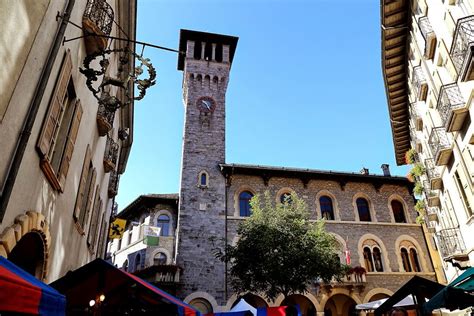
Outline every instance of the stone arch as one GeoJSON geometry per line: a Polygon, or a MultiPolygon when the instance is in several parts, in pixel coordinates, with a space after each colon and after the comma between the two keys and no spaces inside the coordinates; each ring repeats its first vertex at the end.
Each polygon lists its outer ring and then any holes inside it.
{"type": "Polygon", "coordinates": [[[391,272],[391,266],[390,261],[388,257],[388,253],[386,248],[384,244],[380,238],[375,235],[368,233],[360,237],[358,244],[358,250],[359,260],[360,266],[366,268],[364,262],[363,247],[364,241],[371,239],[375,241],[381,249],[383,261],[384,271],[382,272],[370,272],[372,273],[376,273],[391,272]]]}
{"type": "Polygon", "coordinates": [[[165,248],[160,248],[162,247],[154,249],[151,253],[151,255],[148,261],[149,266],[153,266],[154,264],[154,258],[156,254],[160,253],[160,252],[165,254],[167,258],[166,263],[167,264],[171,264],[172,258],[171,253],[165,248]]]}
{"type": "Polygon", "coordinates": [[[204,80],[204,84],[205,88],[210,88],[210,85],[211,79],[209,75],[205,75],[204,80]]]}
{"type": "Polygon", "coordinates": [[[37,269],[42,270],[37,272],[37,278],[44,281],[47,279],[47,273],[49,265],[49,258],[51,235],[50,236],[49,226],[43,214],[35,211],[27,211],[25,214],[19,215],[15,218],[13,225],[5,228],[0,236],[0,255],[8,258],[17,245],[22,246],[21,239],[27,235],[29,239],[32,235],[27,234],[34,234],[34,236],[39,237],[42,244],[43,259],[41,267],[37,269]]]}
{"type": "Polygon", "coordinates": [[[289,295],[278,303],[279,306],[290,306],[299,305],[302,314],[305,315],[315,316],[317,313],[317,303],[313,302],[310,298],[303,294],[296,293],[294,294],[289,295]]]}
{"type": "Polygon", "coordinates": [[[393,292],[387,289],[383,288],[373,288],[375,289],[371,289],[364,297],[363,302],[365,303],[369,302],[372,297],[378,294],[384,294],[390,296],[394,295],[393,294],[393,292]]]}
{"type": "Polygon", "coordinates": [[[195,77],[193,73],[190,73],[189,75],[189,79],[192,80],[194,80],[195,77]]]}
{"type": "Polygon", "coordinates": [[[345,240],[339,235],[333,232],[327,232],[330,234],[335,237],[335,238],[340,245],[341,247],[340,252],[338,253],[340,256],[341,262],[345,264],[346,263],[344,259],[344,252],[346,248],[347,250],[347,244],[345,240]]]}
{"type": "Polygon", "coordinates": [[[290,194],[295,193],[294,189],[293,189],[289,187],[284,187],[277,191],[277,193],[275,199],[277,203],[280,203],[280,199],[281,195],[285,194],[286,193],[290,194]]]}
{"type": "Polygon", "coordinates": [[[236,217],[240,217],[239,197],[242,192],[247,191],[255,195],[257,194],[255,190],[250,186],[246,185],[241,185],[236,191],[235,189],[234,198],[234,209],[233,216],[236,217]]]}
{"type": "MultiPolygon", "coordinates": [[[[228,300],[225,306],[225,310],[228,311],[234,306],[237,304],[241,297],[242,298],[246,299],[245,298],[244,296],[240,296],[236,294],[233,294],[228,300]]],[[[266,300],[264,295],[248,293],[249,294],[254,295],[262,300],[267,306],[271,306],[270,302],[267,299],[266,300]]]]}
{"type": "Polygon", "coordinates": [[[197,182],[197,186],[202,188],[206,188],[209,187],[210,179],[209,173],[205,170],[201,170],[198,175],[197,182]],[[202,175],[205,175],[206,179],[206,183],[204,184],[201,183],[201,179],[202,175]]]}
{"type": "Polygon", "coordinates": [[[317,311],[322,312],[324,312],[324,308],[327,302],[333,297],[337,295],[343,295],[347,296],[352,299],[357,303],[355,304],[360,304],[363,302],[362,301],[358,295],[353,291],[349,291],[348,289],[342,288],[333,288],[329,294],[324,294],[323,297],[320,302],[319,306],[317,307],[317,311]]]}
{"type": "Polygon", "coordinates": [[[390,216],[392,223],[395,223],[395,219],[394,217],[391,203],[395,200],[401,203],[403,207],[404,215],[405,215],[406,223],[412,223],[412,219],[410,215],[409,208],[405,200],[399,195],[395,193],[391,195],[390,195],[388,199],[387,206],[390,211],[390,216]]]}
{"type": "Polygon", "coordinates": [[[184,300],[185,303],[190,304],[191,301],[198,299],[203,299],[210,303],[211,306],[214,312],[215,311],[218,309],[218,305],[217,302],[214,297],[206,292],[200,291],[196,291],[198,292],[194,292],[188,295],[184,300]]]}
{"type": "Polygon", "coordinates": [[[175,232],[175,219],[171,212],[169,210],[165,209],[161,209],[155,213],[151,221],[150,225],[155,226],[157,226],[157,221],[160,215],[166,215],[168,216],[170,220],[169,225],[169,236],[174,236],[175,232]]]}
{"type": "Polygon", "coordinates": [[[319,199],[323,196],[329,196],[333,202],[334,220],[340,221],[341,220],[338,202],[335,195],[331,192],[329,190],[323,189],[318,192],[315,199],[316,211],[316,215],[318,219],[321,218],[321,209],[319,199]]]}
{"type": "Polygon", "coordinates": [[[360,221],[359,216],[356,200],[357,201],[358,198],[363,198],[367,200],[369,206],[369,210],[371,218],[371,222],[377,222],[376,211],[373,203],[371,199],[366,193],[362,192],[357,192],[359,193],[354,194],[352,200],[353,207],[355,219],[355,221],[360,221]]]}
{"type": "Polygon", "coordinates": [[[422,250],[421,246],[420,245],[416,239],[409,235],[403,234],[405,235],[401,235],[396,239],[395,244],[395,246],[396,256],[399,267],[399,272],[404,271],[402,259],[400,254],[401,244],[404,241],[409,241],[414,247],[417,253],[418,259],[420,263],[422,272],[424,271],[425,272],[429,271],[427,262],[426,261],[425,254],[422,250]]]}

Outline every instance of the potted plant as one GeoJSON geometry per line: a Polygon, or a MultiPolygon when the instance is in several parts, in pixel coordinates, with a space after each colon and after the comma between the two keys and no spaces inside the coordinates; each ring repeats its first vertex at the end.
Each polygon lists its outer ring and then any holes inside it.
{"type": "Polygon", "coordinates": [[[425,171],[425,167],[420,163],[416,163],[410,171],[410,174],[414,177],[420,177],[425,171]]]}
{"type": "Polygon", "coordinates": [[[413,190],[413,192],[415,195],[420,196],[423,192],[423,187],[421,183],[422,182],[416,182],[415,186],[413,190]]]}
{"type": "Polygon", "coordinates": [[[416,153],[415,149],[412,148],[406,152],[405,155],[405,160],[407,164],[414,164],[416,161],[416,153]]]}

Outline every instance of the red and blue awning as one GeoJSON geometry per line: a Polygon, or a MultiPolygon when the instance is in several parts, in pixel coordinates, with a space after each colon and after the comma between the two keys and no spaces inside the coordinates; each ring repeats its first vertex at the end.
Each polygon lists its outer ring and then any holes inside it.
{"type": "Polygon", "coordinates": [[[5,258],[0,255],[0,312],[10,312],[52,316],[65,315],[66,298],[53,288],[40,281],[5,258]]]}

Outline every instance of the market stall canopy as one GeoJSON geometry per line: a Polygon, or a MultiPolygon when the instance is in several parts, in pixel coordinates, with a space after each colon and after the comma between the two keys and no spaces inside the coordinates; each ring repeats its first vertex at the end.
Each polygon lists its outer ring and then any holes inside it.
{"type": "Polygon", "coordinates": [[[108,314],[152,314],[156,316],[198,316],[199,312],[187,304],[134,275],[130,274],[115,267],[102,259],[97,259],[80,268],[67,274],[62,278],[50,284],[67,297],[67,312],[71,315],[82,315],[89,311],[98,311],[108,314]]]}
{"type": "Polygon", "coordinates": [[[231,308],[230,312],[237,312],[248,311],[253,315],[255,316],[256,314],[256,308],[249,304],[245,299],[241,298],[237,304],[232,308],[231,308]]]}
{"type": "MultiPolygon", "coordinates": [[[[385,299],[382,299],[366,303],[356,305],[356,309],[359,310],[374,310],[381,306],[384,302],[388,300],[388,298],[383,298],[385,299]]],[[[394,307],[409,306],[411,306],[415,304],[412,296],[410,295],[409,295],[394,305],[394,307]]]]}
{"type": "Polygon", "coordinates": [[[412,295],[415,299],[415,303],[419,306],[417,307],[421,309],[426,300],[431,298],[437,293],[445,287],[445,286],[438,283],[418,276],[414,276],[381,305],[374,312],[376,316],[380,316],[388,311],[394,307],[394,305],[398,303],[407,296],[412,295]]]}
{"type": "Polygon", "coordinates": [[[474,268],[470,268],[462,274],[447,286],[430,299],[428,303],[424,305],[423,310],[424,313],[429,314],[435,309],[444,308],[451,310],[462,309],[469,307],[474,306],[474,268]]]}
{"type": "Polygon", "coordinates": [[[65,315],[66,302],[65,297],[53,288],[40,281],[5,258],[0,255],[0,315],[4,312],[24,313],[28,314],[54,316],[65,315]]]}

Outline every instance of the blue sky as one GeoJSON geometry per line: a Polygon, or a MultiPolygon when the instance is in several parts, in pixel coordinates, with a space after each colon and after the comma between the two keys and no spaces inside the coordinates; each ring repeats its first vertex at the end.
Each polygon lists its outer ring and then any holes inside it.
{"type": "MultiPolygon", "coordinates": [[[[406,167],[396,167],[381,67],[380,0],[272,0],[187,0],[138,0],[137,40],[173,48],[178,48],[180,28],[238,36],[239,40],[232,67],[226,102],[226,162],[232,163],[255,164],[357,172],[363,167],[369,168],[371,173],[381,174],[380,164],[389,163],[393,175],[406,175],[406,167]]],[[[184,115],[181,90],[182,72],[177,70],[177,54],[146,47],[144,55],[150,58],[158,73],[157,84],[148,90],[146,97],[135,104],[134,142],[126,171],[122,176],[117,201],[121,210],[142,193],[177,193],[179,188],[182,132],[184,115]]]]}

